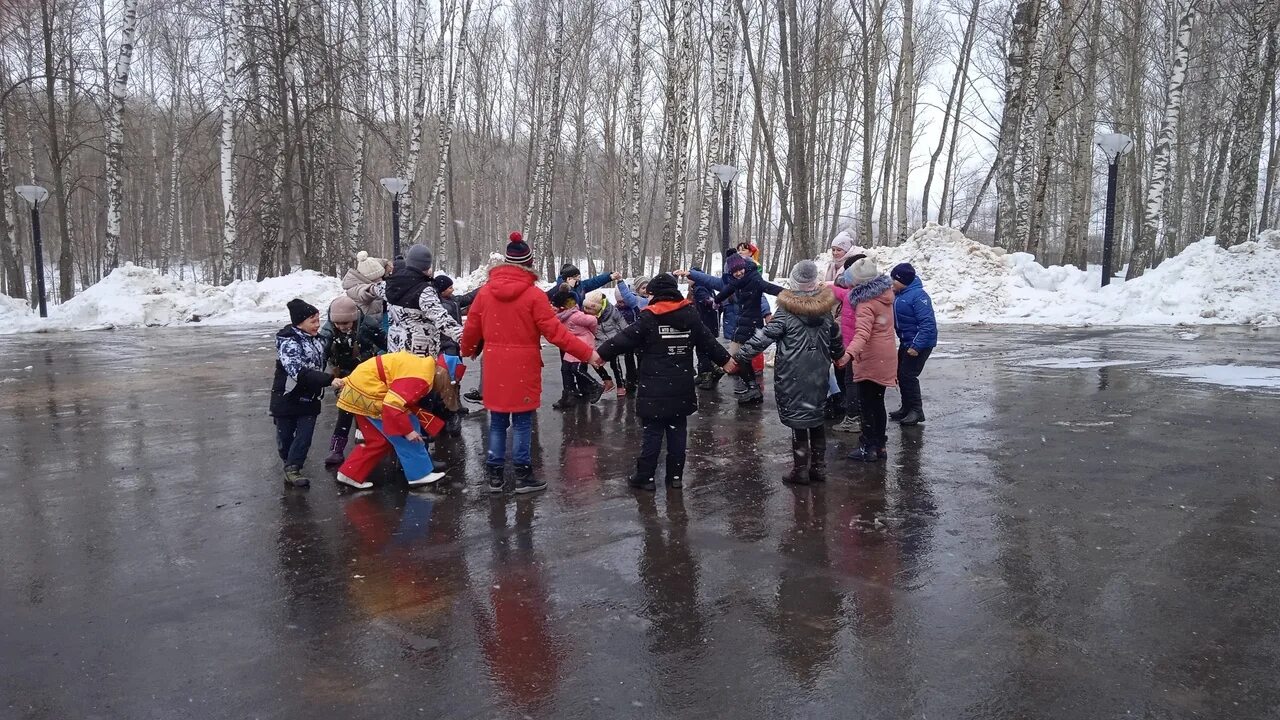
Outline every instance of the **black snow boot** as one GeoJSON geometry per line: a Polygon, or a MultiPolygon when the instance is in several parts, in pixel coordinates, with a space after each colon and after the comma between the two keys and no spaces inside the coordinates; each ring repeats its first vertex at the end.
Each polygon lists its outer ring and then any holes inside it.
{"type": "Polygon", "coordinates": [[[502,493],[505,489],[504,466],[500,465],[492,465],[486,464],[486,473],[488,488],[491,493],[502,493]]]}
{"type": "Polygon", "coordinates": [[[917,425],[926,421],[924,413],[919,409],[912,409],[897,420],[901,425],[908,426],[917,425]]]}
{"type": "Polygon", "coordinates": [[[849,455],[849,459],[860,462],[873,463],[887,458],[887,454],[883,449],[873,445],[867,444],[863,444],[859,448],[849,455]]]}
{"type": "Polygon", "coordinates": [[[810,483],[809,472],[810,451],[807,436],[802,437],[793,433],[792,441],[793,469],[783,478],[783,482],[789,484],[806,485],[810,483]]]}
{"type": "Polygon", "coordinates": [[[907,415],[909,411],[907,408],[904,407],[899,409],[888,414],[888,420],[899,421],[907,415]]]}
{"type": "Polygon", "coordinates": [[[596,381],[591,388],[586,394],[584,399],[590,404],[594,404],[598,402],[602,396],[604,391],[604,385],[596,381]]]}
{"type": "Polygon", "coordinates": [[[482,395],[481,390],[478,388],[464,394],[462,398],[474,403],[482,403],[482,395]]]}
{"type": "Polygon", "coordinates": [[[651,492],[656,491],[656,483],[652,476],[645,477],[637,473],[630,476],[627,481],[629,486],[634,489],[647,491],[651,492]]]}
{"type": "Polygon", "coordinates": [[[552,408],[556,410],[567,410],[577,405],[578,401],[578,397],[573,393],[567,390],[564,390],[559,400],[552,404],[552,408]]]}
{"type": "Polygon", "coordinates": [[[515,465],[515,485],[514,492],[517,494],[524,494],[531,493],[543,490],[548,486],[545,480],[541,480],[534,477],[532,466],[526,465],[515,465]]]}
{"type": "Polygon", "coordinates": [[[811,482],[817,483],[826,482],[826,441],[825,434],[813,434],[811,430],[810,441],[810,454],[809,477],[811,482]]]}
{"type": "Polygon", "coordinates": [[[683,478],[685,466],[685,457],[674,457],[668,454],[666,461],[666,471],[665,480],[666,486],[670,489],[681,489],[683,486],[683,478]]]}

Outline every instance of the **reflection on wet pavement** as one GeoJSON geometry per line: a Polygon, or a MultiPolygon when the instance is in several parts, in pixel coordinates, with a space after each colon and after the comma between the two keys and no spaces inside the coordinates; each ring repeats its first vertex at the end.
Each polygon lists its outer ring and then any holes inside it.
{"type": "MultiPolygon", "coordinates": [[[[831,442],[832,477],[824,487],[792,488],[780,483],[791,453],[773,407],[737,408],[726,383],[690,422],[690,458],[685,491],[638,495],[624,488],[640,433],[636,419],[617,398],[563,415],[544,408],[535,424],[534,463],[552,484],[540,497],[491,496],[482,488],[483,413],[467,416],[462,437],[440,441],[438,453],[453,463],[447,485],[409,492],[389,466],[370,493],[349,493],[326,480],[318,460],[334,416],[328,408],[317,426],[310,491],[285,490],[279,478],[266,402],[272,360],[265,331],[189,329],[0,337],[0,447],[4,454],[0,539],[7,551],[0,586],[0,717],[421,717],[719,718],[830,717],[897,718],[1275,717],[1280,640],[1273,602],[1280,589],[1280,493],[1275,492],[1280,395],[1191,382],[1164,371],[1192,365],[1266,365],[1280,347],[1280,332],[1229,328],[1143,330],[949,327],[924,376],[929,422],[890,431],[890,461],[882,467],[845,463],[853,436],[831,442]]],[[[546,397],[559,393],[556,365],[547,362],[546,397]]]]}

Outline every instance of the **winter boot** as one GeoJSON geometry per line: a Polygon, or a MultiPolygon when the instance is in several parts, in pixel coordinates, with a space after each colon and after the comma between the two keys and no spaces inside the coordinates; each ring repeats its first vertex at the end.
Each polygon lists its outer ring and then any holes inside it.
{"type": "Polygon", "coordinates": [[[841,422],[832,427],[832,431],[846,433],[860,433],[862,429],[860,418],[857,416],[846,416],[841,422]]]}
{"type": "Polygon", "coordinates": [[[578,404],[578,397],[573,393],[567,390],[564,390],[559,400],[552,404],[552,408],[556,410],[567,410],[572,408],[578,404]]]}
{"type": "Polygon", "coordinates": [[[888,420],[899,421],[906,416],[910,411],[904,407],[899,409],[888,414],[888,420]]]}
{"type": "Polygon", "coordinates": [[[301,468],[287,465],[284,469],[284,480],[286,484],[291,487],[298,487],[300,488],[309,487],[310,483],[309,479],[302,474],[301,468]]]}
{"type": "Polygon", "coordinates": [[[821,483],[826,481],[826,435],[810,436],[810,453],[809,480],[813,483],[821,483]]]}
{"type": "Polygon", "coordinates": [[[632,475],[628,479],[628,485],[633,489],[653,492],[656,491],[656,483],[652,476],[645,477],[637,473],[632,475]]]}
{"type": "Polygon", "coordinates": [[[900,424],[906,426],[912,426],[925,422],[926,419],[921,409],[912,409],[904,415],[897,419],[900,424]]]}
{"type": "Polygon", "coordinates": [[[685,464],[685,457],[674,457],[668,454],[666,458],[666,467],[665,482],[668,489],[681,489],[683,486],[683,479],[685,464]]]}
{"type": "Polygon", "coordinates": [[[738,405],[752,405],[762,403],[764,398],[762,390],[753,381],[747,387],[746,393],[738,394],[736,390],[738,405]]]}
{"type": "Polygon", "coordinates": [[[536,492],[546,489],[547,485],[546,481],[538,479],[534,477],[533,470],[530,465],[514,465],[516,486],[513,491],[517,494],[524,494],[536,492]]]}
{"type": "Polygon", "coordinates": [[[478,388],[464,394],[463,398],[473,403],[482,403],[482,395],[481,390],[478,388]]]}
{"type": "Polygon", "coordinates": [[[359,490],[369,489],[373,487],[373,483],[369,482],[360,482],[338,471],[336,478],[337,482],[359,490]]]}
{"type": "Polygon", "coordinates": [[[457,413],[451,413],[445,423],[445,433],[450,436],[455,437],[460,436],[462,431],[462,416],[457,413]]]}
{"type": "Polygon", "coordinates": [[[584,399],[590,404],[594,404],[598,402],[602,396],[605,389],[605,386],[598,382],[595,382],[586,394],[584,399]]]}
{"type": "Polygon", "coordinates": [[[344,453],[348,438],[345,436],[335,435],[331,437],[330,448],[330,453],[324,460],[324,466],[331,467],[341,465],[344,461],[344,453]]]}
{"type": "Polygon", "coordinates": [[[883,455],[884,450],[874,445],[864,443],[856,450],[848,456],[850,460],[869,463],[873,463],[887,458],[887,454],[883,455]]]}
{"type": "Polygon", "coordinates": [[[490,493],[502,493],[505,489],[504,466],[500,465],[492,465],[486,464],[486,472],[488,488],[490,493]]]}
{"type": "Polygon", "coordinates": [[[809,472],[809,465],[810,453],[808,439],[799,437],[793,434],[792,441],[793,465],[791,472],[784,476],[783,482],[789,484],[806,485],[810,483],[809,472]]]}

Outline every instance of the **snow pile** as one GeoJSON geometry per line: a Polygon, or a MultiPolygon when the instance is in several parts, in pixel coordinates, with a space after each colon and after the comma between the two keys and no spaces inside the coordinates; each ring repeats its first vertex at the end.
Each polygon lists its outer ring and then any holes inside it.
{"type": "MultiPolygon", "coordinates": [[[[1,332],[116,327],[166,326],[194,322],[221,325],[288,322],[286,302],[298,296],[324,311],[332,299],[341,293],[340,280],[312,271],[302,271],[260,282],[248,280],[234,282],[226,286],[216,286],[178,279],[155,270],[127,264],[64,304],[50,308],[50,319],[41,320],[28,311],[10,318],[15,306],[8,302],[0,306],[1,332]]],[[[25,306],[19,302],[15,309],[25,310],[25,306]]]]}
{"type": "Polygon", "coordinates": [[[867,252],[885,273],[899,262],[911,262],[924,282],[942,321],[1071,325],[1280,324],[1280,307],[1273,301],[1280,293],[1280,235],[1263,234],[1259,239],[1226,249],[1217,246],[1213,238],[1202,239],[1132,282],[1116,281],[1103,289],[1098,267],[1085,272],[1073,267],[1039,265],[1031,254],[1006,252],[967,238],[955,229],[931,223],[897,247],[875,247],[867,252]]]}

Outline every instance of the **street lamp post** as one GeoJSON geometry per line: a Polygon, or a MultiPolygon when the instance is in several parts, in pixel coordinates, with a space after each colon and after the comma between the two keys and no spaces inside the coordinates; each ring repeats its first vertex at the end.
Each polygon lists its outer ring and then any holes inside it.
{"type": "Polygon", "coordinates": [[[716,164],[710,166],[710,170],[720,182],[722,191],[721,201],[722,219],[722,246],[725,251],[726,257],[721,260],[727,259],[727,252],[731,246],[730,232],[731,216],[730,210],[731,194],[731,184],[739,172],[738,168],[728,165],[716,164]]]}
{"type": "Polygon", "coordinates": [[[1120,158],[1132,148],[1132,139],[1124,134],[1116,133],[1107,133],[1095,137],[1095,145],[1105,153],[1109,166],[1103,245],[1102,272],[1101,286],[1109,285],[1112,275],[1114,219],[1118,176],[1118,163],[1120,158]]]}
{"type": "Polygon", "coordinates": [[[400,197],[407,189],[409,184],[406,180],[397,177],[381,178],[380,183],[386,190],[392,194],[392,258],[400,256],[400,197]]]}
{"type": "Polygon", "coordinates": [[[31,221],[33,237],[33,250],[36,262],[36,279],[39,313],[42,318],[47,317],[45,278],[39,210],[40,206],[48,197],[49,193],[44,187],[32,185],[22,185],[15,188],[17,194],[29,203],[31,207],[31,221]]]}

